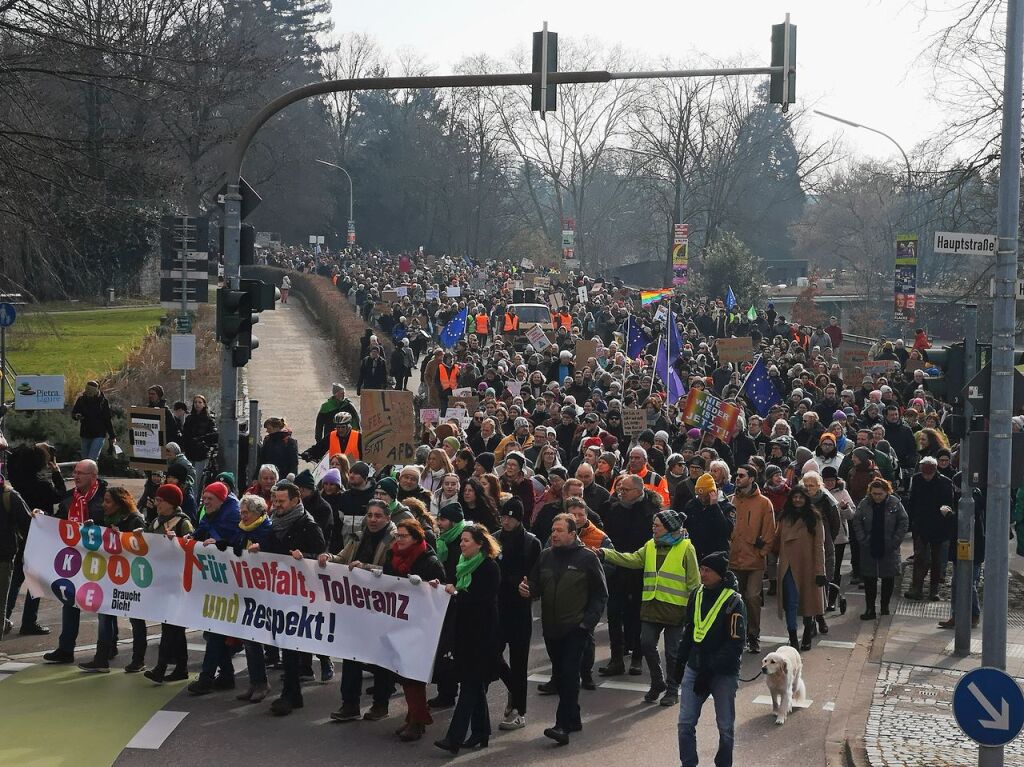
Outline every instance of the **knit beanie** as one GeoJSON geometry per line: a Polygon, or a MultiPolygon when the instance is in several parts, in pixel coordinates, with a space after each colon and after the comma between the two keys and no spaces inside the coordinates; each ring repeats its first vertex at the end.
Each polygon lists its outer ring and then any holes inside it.
{"type": "Polygon", "coordinates": [[[724,579],[728,570],[729,556],[725,551],[710,553],[700,561],[700,565],[715,571],[718,575],[724,579]]]}
{"type": "Polygon", "coordinates": [[[216,481],[224,483],[228,487],[230,492],[234,492],[236,488],[236,481],[234,473],[225,471],[218,474],[216,478],[216,481]]]}
{"type": "Polygon", "coordinates": [[[312,473],[307,469],[296,475],[293,481],[295,485],[301,488],[305,488],[311,490],[315,490],[316,484],[312,473]]]}
{"type": "Polygon", "coordinates": [[[369,478],[370,468],[368,464],[362,461],[357,461],[350,467],[350,472],[358,474],[365,479],[369,478]]]}
{"type": "Polygon", "coordinates": [[[343,486],[343,483],[340,470],[336,468],[330,468],[324,475],[322,479],[322,483],[328,483],[336,485],[340,487],[343,486]]]}
{"type": "Polygon", "coordinates": [[[215,482],[206,486],[203,492],[212,494],[222,502],[224,502],[228,496],[229,492],[228,486],[221,482],[215,482]]]}
{"type": "Polygon", "coordinates": [[[391,477],[384,477],[377,482],[376,489],[383,492],[392,498],[397,498],[398,492],[398,483],[391,477]]]}
{"type": "Polygon", "coordinates": [[[857,457],[860,462],[865,463],[873,462],[874,456],[873,451],[869,448],[863,446],[855,448],[853,455],[857,457]]]}
{"type": "Polygon", "coordinates": [[[660,521],[669,533],[678,532],[682,528],[686,518],[686,515],[671,509],[667,509],[657,512],[655,517],[660,521]]]}
{"type": "Polygon", "coordinates": [[[457,450],[461,448],[461,442],[457,437],[453,436],[448,436],[443,441],[443,445],[451,448],[457,450]]]}
{"type": "Polygon", "coordinates": [[[491,452],[485,452],[476,456],[475,461],[478,464],[485,470],[485,473],[489,473],[493,472],[495,461],[495,455],[491,452]]]}
{"type": "Polygon", "coordinates": [[[510,516],[522,522],[524,515],[524,508],[521,500],[517,497],[513,496],[503,503],[501,509],[502,516],[510,516]]]}
{"type": "Polygon", "coordinates": [[[169,484],[162,484],[157,490],[155,494],[156,498],[160,499],[176,507],[180,507],[183,501],[183,494],[181,488],[175,485],[169,484]]]}
{"type": "Polygon", "coordinates": [[[165,472],[166,475],[175,478],[181,484],[188,482],[188,471],[185,466],[179,463],[169,465],[165,472]]]}
{"type": "Polygon", "coordinates": [[[460,503],[456,501],[447,505],[440,509],[438,516],[439,519],[445,519],[454,524],[464,521],[464,515],[462,507],[460,503]]]}
{"type": "Polygon", "coordinates": [[[703,473],[697,480],[695,484],[695,489],[698,493],[702,494],[713,491],[717,491],[717,485],[712,475],[708,473],[703,473]]]}

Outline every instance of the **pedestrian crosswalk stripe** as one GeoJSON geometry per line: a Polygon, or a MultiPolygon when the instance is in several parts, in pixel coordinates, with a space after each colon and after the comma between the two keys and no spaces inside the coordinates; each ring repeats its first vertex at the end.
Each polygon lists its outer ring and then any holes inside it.
{"type": "Polygon", "coordinates": [[[161,710],[153,714],[143,727],[139,729],[131,740],[126,744],[125,748],[146,749],[155,750],[160,748],[165,741],[188,714],[188,712],[161,710]]]}

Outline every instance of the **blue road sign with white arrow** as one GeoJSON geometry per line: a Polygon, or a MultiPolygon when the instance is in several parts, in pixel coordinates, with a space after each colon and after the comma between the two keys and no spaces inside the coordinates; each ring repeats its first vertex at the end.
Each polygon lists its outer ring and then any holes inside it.
{"type": "Polygon", "coordinates": [[[14,305],[10,303],[0,303],[0,327],[6,328],[14,324],[16,317],[16,310],[14,305]]]}
{"type": "Polygon", "coordinates": [[[1016,681],[1002,670],[989,667],[982,667],[971,671],[964,675],[955,688],[952,701],[953,714],[959,726],[968,737],[983,746],[1002,746],[1016,738],[1024,725],[1024,694],[1016,681]]]}

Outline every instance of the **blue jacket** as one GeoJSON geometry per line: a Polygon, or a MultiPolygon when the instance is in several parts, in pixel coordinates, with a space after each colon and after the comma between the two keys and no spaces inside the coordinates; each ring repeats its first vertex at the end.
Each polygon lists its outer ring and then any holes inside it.
{"type": "Polygon", "coordinates": [[[197,526],[193,536],[197,540],[201,541],[209,539],[232,546],[236,545],[243,532],[238,526],[240,520],[239,499],[231,493],[218,510],[214,514],[204,513],[197,526]]]}
{"type": "Polygon", "coordinates": [[[247,532],[243,530],[239,529],[239,536],[237,540],[233,545],[238,551],[242,551],[250,545],[254,543],[259,545],[261,550],[265,550],[267,546],[267,540],[272,536],[272,523],[270,518],[266,517],[262,523],[251,531],[247,532]]]}

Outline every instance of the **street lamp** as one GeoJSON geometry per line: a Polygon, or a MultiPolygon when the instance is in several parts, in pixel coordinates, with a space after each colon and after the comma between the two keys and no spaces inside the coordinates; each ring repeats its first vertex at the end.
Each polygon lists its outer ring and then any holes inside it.
{"type": "Polygon", "coordinates": [[[900,144],[891,136],[880,130],[843,118],[817,110],[812,110],[815,114],[840,123],[872,132],[882,136],[887,139],[895,145],[902,155],[906,165],[907,175],[907,185],[908,189],[913,186],[911,165],[908,156],[900,144]]]}
{"type": "Polygon", "coordinates": [[[351,176],[347,170],[339,165],[316,158],[316,162],[342,171],[346,176],[350,185],[350,201],[348,221],[348,245],[354,244],[355,239],[354,204],[354,185],[351,176]]]}

